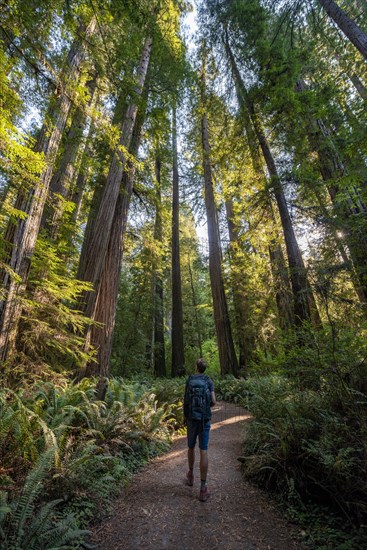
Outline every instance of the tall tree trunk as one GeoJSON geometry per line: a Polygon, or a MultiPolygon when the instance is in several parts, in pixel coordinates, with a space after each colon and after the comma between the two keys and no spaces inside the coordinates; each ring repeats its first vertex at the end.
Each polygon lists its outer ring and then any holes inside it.
{"type": "MultiPolygon", "coordinates": [[[[275,293],[279,322],[281,328],[286,330],[290,328],[294,325],[294,316],[292,308],[292,296],[291,285],[287,268],[282,248],[277,239],[273,239],[269,246],[269,253],[270,265],[274,283],[275,293]]],[[[266,178],[261,160],[258,141],[247,109],[241,103],[241,94],[238,92],[238,97],[242,114],[244,119],[245,130],[249,146],[252,163],[256,176],[262,181],[266,187],[266,178]]],[[[266,188],[266,197],[265,199],[267,204],[266,215],[275,233],[278,234],[278,225],[274,214],[271,196],[266,188]]],[[[232,64],[235,58],[231,59],[231,49],[228,53],[232,64]]],[[[226,47],[230,46],[225,43],[226,47]]]]}
{"type": "Polygon", "coordinates": [[[241,250],[241,245],[238,225],[235,220],[232,197],[227,197],[225,203],[227,224],[230,244],[232,269],[231,280],[231,285],[233,293],[233,302],[235,314],[235,325],[239,354],[239,366],[242,375],[246,376],[254,344],[254,338],[252,332],[253,327],[250,324],[250,304],[244,286],[245,282],[243,272],[240,277],[235,272],[235,266],[238,266],[239,258],[238,252],[241,250]]]}
{"type": "Polygon", "coordinates": [[[194,311],[196,329],[197,331],[197,340],[199,351],[200,357],[204,356],[203,355],[202,345],[201,326],[200,321],[198,313],[198,303],[196,297],[195,287],[193,277],[190,255],[188,257],[188,267],[189,271],[190,283],[192,298],[192,303],[194,311]]]}
{"type": "MultiPolygon", "coordinates": [[[[274,160],[259,118],[256,113],[252,102],[251,102],[239,71],[231,49],[227,35],[225,35],[225,44],[226,50],[231,66],[237,91],[238,100],[241,107],[248,110],[251,122],[268,170],[281,221],[286,246],[293,298],[294,319],[297,326],[301,325],[305,321],[311,321],[311,314],[310,301],[314,303],[314,299],[310,295],[311,290],[308,283],[305,269],[301,253],[297,242],[284,193],[274,160]]],[[[281,255],[277,254],[278,260],[281,260],[281,255]]],[[[279,305],[283,302],[278,300],[279,305]]],[[[277,267],[275,271],[279,273],[277,267]]],[[[318,317],[317,312],[314,317],[318,317]]]]}
{"type": "Polygon", "coordinates": [[[182,291],[181,282],[180,253],[179,218],[179,181],[178,166],[177,143],[176,114],[176,105],[174,105],[172,116],[172,149],[173,171],[172,180],[173,184],[172,207],[172,341],[172,363],[171,370],[172,376],[179,376],[185,374],[184,350],[183,327],[182,291]]]}
{"type": "Polygon", "coordinates": [[[351,20],[341,8],[332,0],[318,0],[319,4],[323,7],[329,16],[336,24],[344,34],[360,52],[367,61],[367,35],[355,22],[351,20]]]}
{"type": "Polygon", "coordinates": [[[205,69],[205,62],[204,60],[202,74],[202,109],[203,111],[201,121],[204,178],[205,188],[205,201],[208,231],[209,251],[209,268],[214,314],[214,318],[217,338],[221,372],[222,375],[229,374],[237,375],[238,371],[238,364],[233,341],[226,296],[225,293],[222,269],[222,254],[217,214],[212,177],[211,156],[208,121],[206,112],[205,69]]]}
{"type": "MultiPolygon", "coordinates": [[[[282,247],[279,241],[280,239],[278,226],[273,207],[273,201],[267,188],[266,177],[260,159],[260,153],[256,150],[257,154],[257,158],[253,165],[257,175],[263,181],[266,186],[266,191],[265,200],[267,205],[266,210],[266,217],[269,222],[273,232],[277,235],[272,239],[269,245],[269,252],[270,266],[274,284],[279,323],[280,327],[285,330],[290,329],[294,324],[294,312],[292,306],[292,294],[291,283],[282,247]],[[258,166],[261,166],[260,172],[258,166]]],[[[250,119],[248,123],[252,126],[250,119]]]]}
{"type": "MultiPolygon", "coordinates": [[[[272,199],[267,188],[266,178],[261,157],[260,146],[251,120],[250,115],[243,98],[241,86],[242,82],[229,42],[227,31],[225,31],[223,40],[227,55],[230,62],[234,77],[238,101],[243,119],[253,167],[257,178],[264,182],[266,189],[266,201],[267,203],[266,214],[269,221],[273,227],[276,234],[279,234],[278,225],[273,210],[272,199]]],[[[284,329],[288,329],[294,325],[294,314],[292,304],[292,295],[291,284],[288,271],[284,257],[283,251],[278,239],[274,239],[269,246],[269,253],[270,265],[274,283],[277,308],[280,327],[284,329]]]]}
{"type": "MultiPolygon", "coordinates": [[[[89,210],[87,222],[83,238],[83,244],[79,261],[79,267],[84,264],[84,260],[83,255],[87,253],[90,245],[90,241],[95,230],[95,224],[101,201],[106,186],[108,181],[104,174],[104,165],[112,162],[114,152],[110,147],[108,143],[103,143],[104,149],[102,152],[102,160],[98,174],[95,180],[91,204],[89,210]]],[[[117,127],[122,127],[124,116],[128,107],[126,100],[126,93],[122,92],[117,101],[112,120],[112,126],[117,127]]],[[[87,146],[82,160],[81,173],[77,180],[75,190],[77,203],[80,203],[84,188],[86,175],[83,169],[84,162],[87,165],[87,158],[84,158],[89,155],[89,147],[87,146]]],[[[90,134],[93,135],[93,128],[91,128],[90,134]]]]}
{"type": "MultiPolygon", "coordinates": [[[[123,151],[129,148],[138,107],[137,101],[132,101],[127,110],[122,127],[119,143],[115,150],[108,175],[92,230],[84,240],[81,253],[77,276],[79,280],[87,281],[93,284],[94,290],[83,294],[79,303],[79,307],[87,317],[93,319],[105,259],[108,247],[113,220],[126,162],[126,156],[123,151]]],[[[145,41],[137,72],[136,97],[141,96],[150,58],[152,40],[149,36],[145,41]]]]}
{"type": "MultiPolygon", "coordinates": [[[[360,285],[360,282],[354,269],[352,260],[349,256],[345,246],[344,238],[338,232],[339,229],[332,220],[327,226],[328,233],[331,236],[335,243],[337,250],[345,265],[349,270],[352,283],[356,294],[359,300],[362,304],[365,303],[366,298],[363,290],[360,285]]],[[[325,204],[325,201],[318,189],[313,189],[313,193],[321,210],[324,219],[332,219],[332,214],[328,210],[325,204]]]]}
{"type": "Polygon", "coordinates": [[[292,290],[287,268],[282,248],[279,244],[272,242],[269,247],[270,265],[273,279],[276,290],[275,295],[278,313],[280,329],[287,330],[294,326],[294,312],[292,308],[292,290]]]}
{"type": "MultiPolygon", "coordinates": [[[[115,209],[108,247],[104,263],[100,284],[98,290],[98,296],[94,318],[98,325],[91,327],[91,344],[97,351],[97,361],[88,365],[86,371],[81,375],[90,376],[96,374],[108,377],[110,369],[110,360],[112,349],[113,332],[115,326],[116,310],[121,270],[129,206],[133,190],[136,168],[132,162],[128,161],[127,169],[123,174],[121,188],[115,209]]],[[[145,115],[145,109],[137,117],[134,128],[129,152],[132,156],[137,157],[145,115]]]]}
{"type": "Polygon", "coordinates": [[[365,103],[367,103],[367,89],[357,74],[353,72],[347,74],[355,88],[365,103]]]}
{"type": "Polygon", "coordinates": [[[280,178],[277,171],[275,163],[259,119],[256,114],[252,105],[250,113],[269,173],[272,187],[277,204],[282,225],[287,252],[290,274],[294,303],[294,309],[296,325],[301,325],[304,321],[308,322],[311,321],[311,312],[308,294],[310,292],[305,269],[301,253],[297,242],[280,178]]]}
{"type": "MultiPolygon", "coordinates": [[[[78,40],[73,43],[66,60],[65,83],[62,89],[57,89],[55,95],[51,101],[47,116],[36,145],[36,151],[45,153],[46,167],[37,184],[29,191],[19,193],[16,206],[19,210],[23,210],[27,215],[26,219],[19,221],[15,226],[10,222],[6,234],[6,241],[12,244],[9,265],[15,276],[10,277],[8,269],[2,274],[3,284],[6,291],[6,298],[0,305],[0,360],[5,360],[13,349],[22,308],[21,296],[25,290],[32,258],[34,251],[54,165],[55,159],[71,105],[72,86],[79,79],[79,69],[84,59],[86,50],[86,40],[78,40]]],[[[78,34],[82,34],[87,38],[93,34],[96,24],[94,17],[87,26],[83,25],[79,30],[78,34]]]]}
{"type": "Polygon", "coordinates": [[[41,226],[47,228],[52,239],[56,238],[58,233],[64,209],[63,206],[73,182],[76,168],[76,163],[83,139],[83,134],[87,122],[88,114],[88,110],[93,104],[97,87],[97,79],[95,76],[87,85],[89,96],[89,100],[87,105],[78,106],[75,111],[70,128],[66,136],[64,148],[62,155],[59,161],[59,166],[53,175],[50,183],[49,194],[52,203],[44,209],[41,226]]]}
{"type": "Polygon", "coordinates": [[[163,239],[162,213],[161,192],[161,161],[157,155],[155,164],[156,186],[156,211],[154,231],[154,239],[158,244],[158,252],[154,260],[154,271],[153,275],[154,281],[154,292],[153,296],[154,300],[154,372],[156,376],[166,376],[165,353],[164,330],[164,314],[163,291],[163,281],[161,269],[162,265],[161,251],[161,247],[163,239]]]}

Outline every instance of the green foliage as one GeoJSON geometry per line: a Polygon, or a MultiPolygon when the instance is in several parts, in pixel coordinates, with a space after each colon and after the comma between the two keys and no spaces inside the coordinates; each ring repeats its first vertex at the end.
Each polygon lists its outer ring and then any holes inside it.
{"type": "Polygon", "coordinates": [[[36,465],[29,473],[25,481],[20,494],[11,502],[7,503],[7,495],[4,491],[0,492],[1,503],[0,514],[0,537],[1,547],[5,549],[32,549],[37,550],[41,544],[44,549],[70,548],[69,543],[78,543],[88,532],[78,528],[74,516],[61,516],[56,507],[61,503],[62,499],[50,501],[37,506],[37,502],[44,488],[45,481],[55,459],[55,449],[51,448],[39,457],[36,465]]]}
{"type": "Polygon", "coordinates": [[[56,371],[59,365],[63,365],[65,371],[72,366],[77,366],[91,359],[93,352],[88,354],[83,351],[83,333],[90,320],[84,316],[76,308],[78,299],[83,292],[91,289],[90,283],[79,281],[70,275],[65,265],[65,253],[48,239],[40,236],[34,253],[31,272],[29,280],[29,291],[24,300],[23,322],[21,328],[21,335],[19,347],[31,362],[48,364],[56,371]]]}
{"type": "Polygon", "coordinates": [[[182,434],[184,431],[183,400],[186,379],[178,378],[161,381],[155,381],[152,390],[156,397],[158,404],[162,405],[169,402],[168,410],[166,412],[167,418],[170,422],[169,426],[173,427],[176,432],[182,434]]]}
{"type": "Polygon", "coordinates": [[[366,418],[367,396],[349,385],[347,394],[343,383],[336,379],[324,381],[323,387],[317,391],[310,389],[300,390],[290,377],[281,374],[256,379],[238,380],[229,378],[216,382],[216,392],[221,398],[241,404],[247,407],[254,417],[248,427],[243,447],[242,470],[246,478],[278,494],[286,505],[288,517],[297,522],[305,529],[305,535],[312,548],[362,548],[366,542],[366,534],[362,526],[367,515],[366,486],[367,473],[365,460],[367,427],[366,418]]]}
{"type": "Polygon", "coordinates": [[[0,540],[2,548],[75,548],[87,533],[83,529],[116,492],[120,483],[127,483],[132,472],[147,460],[166,450],[174,432],[183,430],[182,406],[183,380],[159,381],[155,386],[150,382],[126,382],[121,379],[111,379],[107,391],[106,402],[96,401],[96,386],[94,380],[84,380],[78,384],[64,383],[58,386],[53,383],[44,383],[27,390],[16,392],[5,389],[0,394],[0,540]]]}
{"type": "Polygon", "coordinates": [[[215,379],[215,388],[216,396],[218,400],[223,400],[227,402],[231,402],[245,406],[247,406],[248,398],[251,395],[249,389],[249,382],[244,379],[237,379],[232,376],[227,375],[224,379],[215,379]]]}
{"type": "Polygon", "coordinates": [[[203,355],[208,365],[208,367],[205,373],[212,377],[216,377],[220,375],[220,371],[219,354],[216,340],[214,339],[204,341],[202,347],[203,351],[203,355]]]}
{"type": "MultiPolygon", "coordinates": [[[[246,404],[254,418],[250,426],[244,445],[243,470],[246,476],[265,487],[281,493],[286,500],[300,502],[310,498],[327,503],[342,512],[350,521],[364,518],[367,512],[366,491],[366,467],[365,462],[367,425],[366,420],[367,397],[360,387],[360,381],[344,377],[346,371],[319,369],[313,363],[313,371],[320,373],[317,388],[299,386],[289,374],[290,365],[283,374],[244,381],[225,380],[217,384],[217,390],[224,398],[246,404]]],[[[309,351],[304,350],[303,365],[309,361],[309,351]]],[[[349,364],[349,373],[353,368],[353,364],[349,364]]],[[[297,357],[302,360],[300,349],[297,357]]],[[[305,380],[309,382],[306,371],[305,380]]]]}

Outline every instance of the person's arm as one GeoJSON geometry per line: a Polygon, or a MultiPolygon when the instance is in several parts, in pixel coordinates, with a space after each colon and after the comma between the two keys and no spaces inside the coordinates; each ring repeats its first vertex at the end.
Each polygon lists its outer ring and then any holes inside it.
{"type": "Polygon", "coordinates": [[[188,410],[188,381],[187,379],[185,387],[184,402],[183,410],[184,414],[184,422],[185,426],[187,424],[188,410]]]}
{"type": "Polygon", "coordinates": [[[210,379],[209,387],[211,399],[211,403],[210,406],[212,407],[216,405],[216,398],[214,390],[214,384],[212,380],[210,379]]]}
{"type": "Polygon", "coordinates": [[[213,391],[211,391],[211,407],[215,405],[216,405],[216,399],[215,392],[213,391]]]}

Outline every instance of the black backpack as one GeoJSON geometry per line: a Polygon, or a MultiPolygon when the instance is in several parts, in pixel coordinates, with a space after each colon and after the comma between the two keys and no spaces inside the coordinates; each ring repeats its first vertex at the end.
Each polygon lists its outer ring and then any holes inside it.
{"type": "Polygon", "coordinates": [[[188,378],[185,397],[187,416],[189,420],[201,421],[205,422],[211,418],[211,393],[209,387],[209,377],[205,375],[196,376],[192,375],[188,378]]]}

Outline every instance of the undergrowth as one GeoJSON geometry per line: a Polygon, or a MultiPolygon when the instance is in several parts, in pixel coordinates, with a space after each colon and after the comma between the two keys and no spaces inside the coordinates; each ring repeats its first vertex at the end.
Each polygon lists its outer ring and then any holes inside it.
{"type": "Polygon", "coordinates": [[[78,548],[86,535],[88,523],[108,507],[109,499],[129,480],[132,473],[149,459],[167,450],[174,432],[182,430],[182,381],[156,382],[156,388],[152,382],[129,382],[119,379],[110,379],[105,402],[96,399],[96,381],[86,379],[77,384],[64,381],[56,385],[50,382],[15,392],[7,388],[0,391],[0,547],[5,550],[24,550],[43,548],[78,548]]]}
{"type": "Polygon", "coordinates": [[[367,517],[367,394],[366,341],[341,331],[339,344],[331,346],[327,333],[320,331],[313,343],[306,346],[297,346],[293,341],[287,353],[278,358],[277,374],[238,380],[229,377],[216,383],[217,394],[224,399],[242,404],[252,413],[253,419],[249,425],[243,446],[242,469],[245,477],[277,495],[286,506],[288,516],[304,525],[311,548],[349,550],[367,547],[367,534],[365,528],[367,517]]]}

